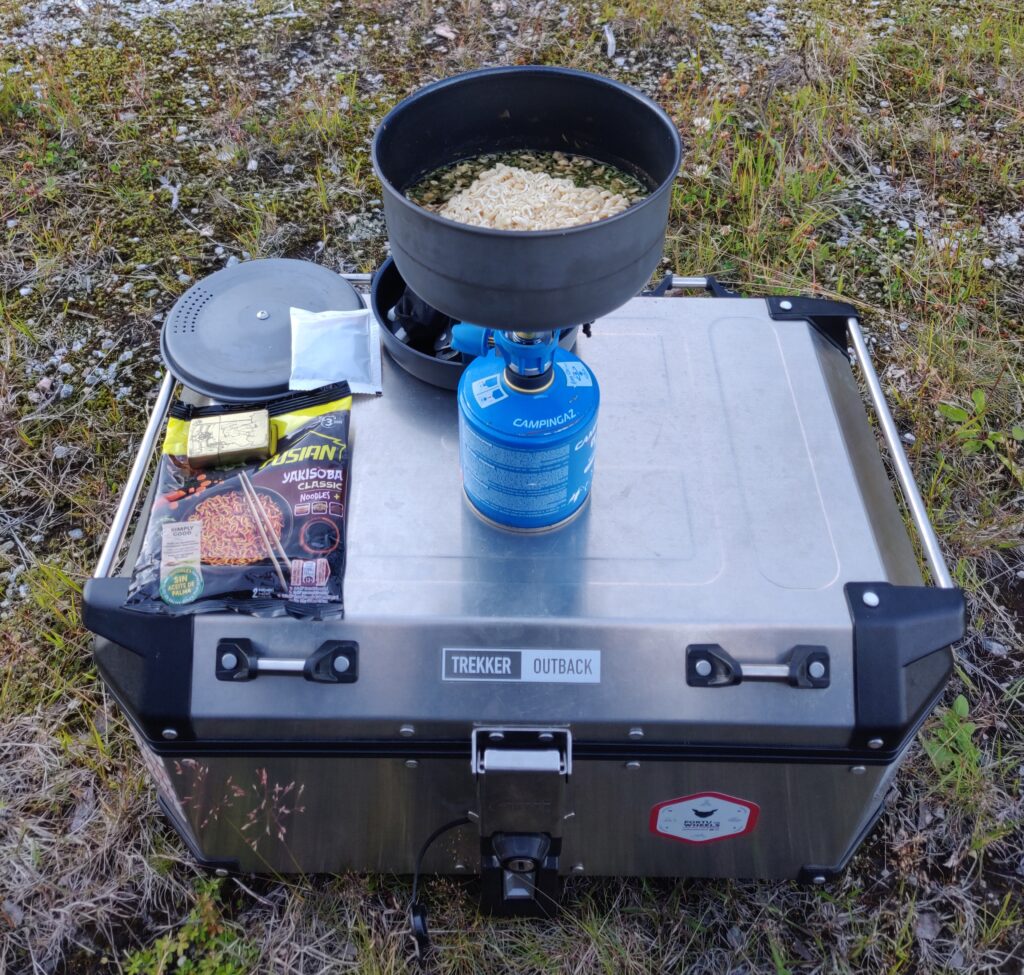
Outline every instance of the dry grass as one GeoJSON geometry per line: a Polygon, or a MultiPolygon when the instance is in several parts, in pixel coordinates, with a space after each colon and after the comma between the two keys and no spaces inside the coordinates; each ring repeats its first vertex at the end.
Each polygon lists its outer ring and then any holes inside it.
{"type": "Polygon", "coordinates": [[[920,483],[970,607],[971,626],[948,697],[898,781],[881,824],[843,880],[820,892],[779,884],[573,882],[565,915],[552,923],[491,922],[477,917],[465,892],[445,880],[429,885],[442,972],[1022,972],[1024,700],[1024,450],[1012,434],[1024,411],[1024,17],[1017,5],[988,0],[953,5],[826,2],[646,3],[453,0],[442,9],[422,0],[333,4],[316,0],[118,5],[0,1],[0,469],[0,972],[401,972],[410,954],[403,921],[407,881],[383,877],[209,882],[161,820],[131,737],[94,676],[76,605],[155,389],[158,322],[187,283],[235,259],[271,255],[307,256],[336,269],[371,270],[384,255],[384,229],[367,150],[374,123],[395,100],[431,78],[487,63],[561,62],[613,74],[652,93],[676,118],[688,148],[675,196],[666,260],[679,273],[713,272],[752,293],[783,289],[841,295],[861,308],[920,483]]]}

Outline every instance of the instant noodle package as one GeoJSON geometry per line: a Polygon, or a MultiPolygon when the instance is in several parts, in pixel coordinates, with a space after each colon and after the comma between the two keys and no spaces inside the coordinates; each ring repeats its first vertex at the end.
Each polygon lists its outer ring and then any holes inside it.
{"type": "Polygon", "coordinates": [[[345,525],[349,459],[350,388],[343,382],[263,403],[196,407],[179,401],[172,404],[157,477],[156,493],[126,604],[137,611],[189,613],[229,608],[254,613],[285,611],[301,616],[341,612],[345,558],[345,525]]]}

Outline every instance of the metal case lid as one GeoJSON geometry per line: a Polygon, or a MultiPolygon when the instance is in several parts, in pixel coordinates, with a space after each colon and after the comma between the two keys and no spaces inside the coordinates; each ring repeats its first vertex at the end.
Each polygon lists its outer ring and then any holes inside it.
{"type": "Polygon", "coordinates": [[[945,681],[951,643],[963,631],[962,599],[925,589],[845,352],[805,321],[773,321],[764,300],[639,298],[599,322],[579,349],[603,387],[593,497],[578,520],[554,532],[525,535],[489,526],[474,515],[461,494],[456,398],[386,365],[384,396],[355,404],[344,620],[316,621],[209,612],[189,619],[190,633],[173,631],[160,619],[160,649],[143,631],[143,622],[95,609],[96,585],[86,591],[87,626],[147,656],[105,650],[105,674],[131,696],[138,669],[152,682],[153,711],[146,726],[161,748],[388,748],[394,753],[441,744],[460,755],[474,726],[511,724],[570,727],[580,756],[619,755],[622,748],[748,752],[752,749],[834,760],[846,750],[864,760],[892,760],[945,681]],[[333,640],[359,647],[358,678],[349,683],[316,683],[295,675],[333,640]],[[227,641],[245,641],[259,660],[256,679],[236,681],[217,676],[227,641]],[[170,678],[177,680],[180,721],[166,725],[170,678]],[[742,682],[722,680],[730,661],[743,668],[742,682]],[[570,657],[576,670],[544,670],[570,657]],[[169,726],[177,740],[160,739],[169,726]]]}

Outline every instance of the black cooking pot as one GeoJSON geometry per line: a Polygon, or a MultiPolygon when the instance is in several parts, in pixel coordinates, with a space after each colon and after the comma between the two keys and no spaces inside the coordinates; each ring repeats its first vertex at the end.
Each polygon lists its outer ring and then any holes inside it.
{"type": "Polygon", "coordinates": [[[383,186],[384,208],[392,254],[405,282],[431,306],[460,321],[505,329],[546,330],[589,322],[614,310],[641,290],[662,257],[672,183],[680,165],[681,146],[675,126],[659,106],[631,88],[603,77],[563,68],[532,66],[490,69],[467,73],[427,86],[400,103],[380,122],[373,141],[373,166],[383,186]],[[623,212],[602,221],[558,230],[516,232],[471,226],[448,220],[409,201],[404,192],[435,169],[485,153],[524,150],[581,153],[636,175],[650,190],[649,195],[623,212]]]}

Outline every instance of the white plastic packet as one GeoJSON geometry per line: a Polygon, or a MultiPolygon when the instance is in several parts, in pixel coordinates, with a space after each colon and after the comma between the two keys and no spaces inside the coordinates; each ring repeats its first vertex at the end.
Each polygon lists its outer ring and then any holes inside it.
{"type": "Polygon", "coordinates": [[[353,393],[382,393],[381,354],[378,325],[370,310],[365,308],[360,310],[314,312],[292,307],[290,311],[291,323],[291,368],[289,390],[308,390],[344,380],[348,382],[353,393]]]}

